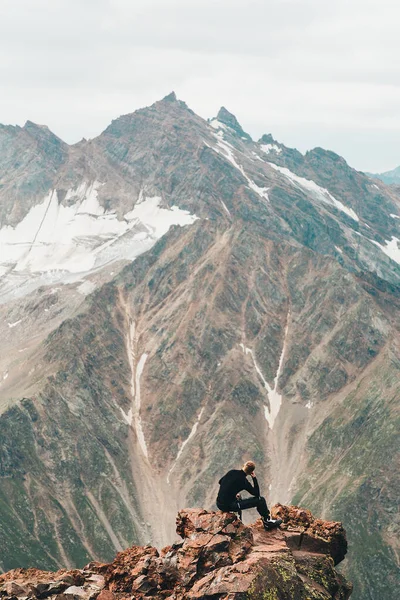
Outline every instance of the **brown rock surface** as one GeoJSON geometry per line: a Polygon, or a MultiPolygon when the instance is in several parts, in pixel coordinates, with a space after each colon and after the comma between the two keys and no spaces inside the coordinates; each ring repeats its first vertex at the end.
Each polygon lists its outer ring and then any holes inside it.
{"type": "Polygon", "coordinates": [[[112,600],[156,598],[168,598],[176,600],[202,599],[239,600],[324,600],[328,599],[345,600],[350,596],[352,587],[333,567],[345,557],[347,549],[346,535],[341,523],[329,522],[314,518],[310,511],[293,506],[278,505],[273,506],[272,514],[284,519],[280,530],[265,531],[260,519],[247,528],[233,513],[211,512],[200,509],[187,509],[179,511],[177,519],[177,532],[184,540],[163,549],[161,554],[151,546],[135,546],[117,554],[113,562],[107,565],[91,563],[81,570],[52,573],[30,569],[17,569],[0,576],[0,598],[53,598],[57,600],[75,600],[79,598],[90,600],[112,600]]]}
{"type": "Polygon", "coordinates": [[[285,506],[278,504],[273,507],[272,512],[273,518],[281,518],[283,522],[281,529],[285,531],[286,542],[291,549],[302,550],[313,552],[329,554],[333,559],[335,565],[342,561],[347,551],[347,543],[344,529],[341,523],[315,519],[309,510],[299,508],[295,506],[285,506]]]}

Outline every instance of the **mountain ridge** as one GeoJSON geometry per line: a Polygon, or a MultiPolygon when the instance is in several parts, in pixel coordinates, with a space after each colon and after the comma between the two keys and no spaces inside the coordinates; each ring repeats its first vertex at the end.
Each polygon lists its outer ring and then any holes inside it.
{"type": "MultiPolygon", "coordinates": [[[[131,543],[168,540],[177,507],[188,504],[212,507],[220,473],[250,457],[260,464],[260,478],[270,502],[305,498],[314,510],[350,523],[350,543],[356,538],[347,566],[359,599],[370,588],[383,599],[396,589],[396,546],[393,512],[397,490],[395,433],[399,350],[398,290],[400,271],[396,258],[399,198],[395,191],[372,181],[325,150],[303,156],[266,137],[261,144],[244,139],[216,118],[208,123],[172,97],[117,120],[97,138],[72,149],[55,188],[51,182],[45,198],[56,215],[72,209],[74,226],[91,214],[90,228],[84,228],[77,248],[83,257],[103,255],[107,260],[77,273],[28,271],[26,263],[8,264],[2,279],[3,295],[20,283],[19,294],[2,298],[0,329],[3,341],[0,429],[4,437],[0,454],[1,499],[0,530],[11,551],[0,559],[4,569],[37,559],[45,568],[78,564],[93,557],[104,559],[131,543]],[[108,230],[107,239],[89,237],[93,226],[103,221],[116,227],[134,225],[120,236],[108,230]],[[181,215],[190,221],[156,234],[161,210],[164,219],[181,215]],[[150,245],[134,257],[130,254],[145,233],[150,245]],[[381,557],[374,565],[367,544],[381,557]],[[147,500],[150,496],[161,511],[161,518],[147,500]],[[74,541],[64,547],[59,544],[64,535],[74,541]],[[149,207],[148,220],[135,215],[149,207]],[[370,441],[374,439],[379,453],[375,457],[370,441]],[[24,546],[17,540],[23,531],[24,546]]],[[[52,259],[59,241],[45,238],[38,247],[30,240],[28,259],[49,246],[52,259]]],[[[19,199],[0,190],[3,209],[12,205],[24,211],[19,199]]],[[[39,180],[29,210],[36,209],[42,188],[39,180]]],[[[67,240],[68,253],[76,250],[74,237],[67,240]]]]}
{"type": "Polygon", "coordinates": [[[400,165],[388,171],[380,173],[366,173],[373,178],[381,181],[388,185],[398,185],[400,182],[400,165]]]}

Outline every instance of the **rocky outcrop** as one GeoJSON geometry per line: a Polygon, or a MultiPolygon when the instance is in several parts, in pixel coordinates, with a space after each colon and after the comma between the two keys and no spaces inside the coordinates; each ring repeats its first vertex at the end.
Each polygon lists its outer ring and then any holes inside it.
{"type": "Polygon", "coordinates": [[[237,118],[224,107],[221,107],[216,117],[219,122],[230,127],[232,131],[233,131],[243,139],[248,140],[246,141],[251,141],[251,136],[244,131],[238,121],[237,118]]]}
{"type": "Polygon", "coordinates": [[[100,600],[160,598],[179,600],[199,599],[242,600],[325,600],[329,599],[346,600],[350,596],[352,587],[333,567],[345,557],[347,549],[346,535],[341,523],[314,519],[310,511],[291,506],[276,505],[271,512],[284,520],[280,530],[265,531],[260,519],[247,528],[233,513],[210,512],[202,509],[187,509],[179,511],[177,519],[177,532],[183,540],[165,548],[160,553],[151,546],[134,546],[118,554],[111,564],[89,563],[83,570],[46,572],[30,569],[16,569],[0,577],[0,599],[15,600],[19,598],[53,598],[57,600],[100,600]]]}

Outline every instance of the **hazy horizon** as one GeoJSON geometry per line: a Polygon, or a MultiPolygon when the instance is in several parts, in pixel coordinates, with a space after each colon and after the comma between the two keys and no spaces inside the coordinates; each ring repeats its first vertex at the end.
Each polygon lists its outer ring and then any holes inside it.
{"type": "Polygon", "coordinates": [[[394,58],[400,49],[397,27],[400,8],[393,0],[340,0],[328,5],[317,0],[202,0],[138,0],[134,3],[124,0],[3,0],[0,9],[1,89],[0,123],[22,125],[28,120],[47,125],[54,133],[70,144],[99,135],[113,119],[159,100],[172,90],[203,118],[213,117],[222,104],[235,114],[245,130],[255,139],[269,132],[278,140],[303,152],[317,146],[332,150],[344,157],[352,167],[365,171],[380,172],[393,169],[400,164],[400,70],[394,58]]]}

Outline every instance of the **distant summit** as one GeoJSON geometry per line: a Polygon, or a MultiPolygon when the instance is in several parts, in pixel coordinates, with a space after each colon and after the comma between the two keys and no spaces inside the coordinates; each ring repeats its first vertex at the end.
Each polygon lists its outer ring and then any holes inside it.
{"type": "Polygon", "coordinates": [[[382,173],[366,173],[370,176],[376,179],[378,179],[389,185],[393,184],[398,185],[400,184],[400,165],[392,170],[387,171],[382,173]]]}
{"type": "Polygon", "coordinates": [[[163,99],[164,102],[175,102],[177,101],[177,97],[175,92],[173,90],[170,94],[166,95],[163,99]]]}
{"type": "Polygon", "coordinates": [[[268,144],[275,144],[276,142],[277,141],[273,138],[272,134],[268,133],[270,134],[262,134],[264,135],[260,138],[259,143],[268,144]]]}
{"type": "Polygon", "coordinates": [[[224,107],[222,106],[219,111],[216,118],[220,122],[229,127],[233,130],[241,137],[251,141],[251,136],[244,131],[238,121],[237,118],[224,107]]]}

